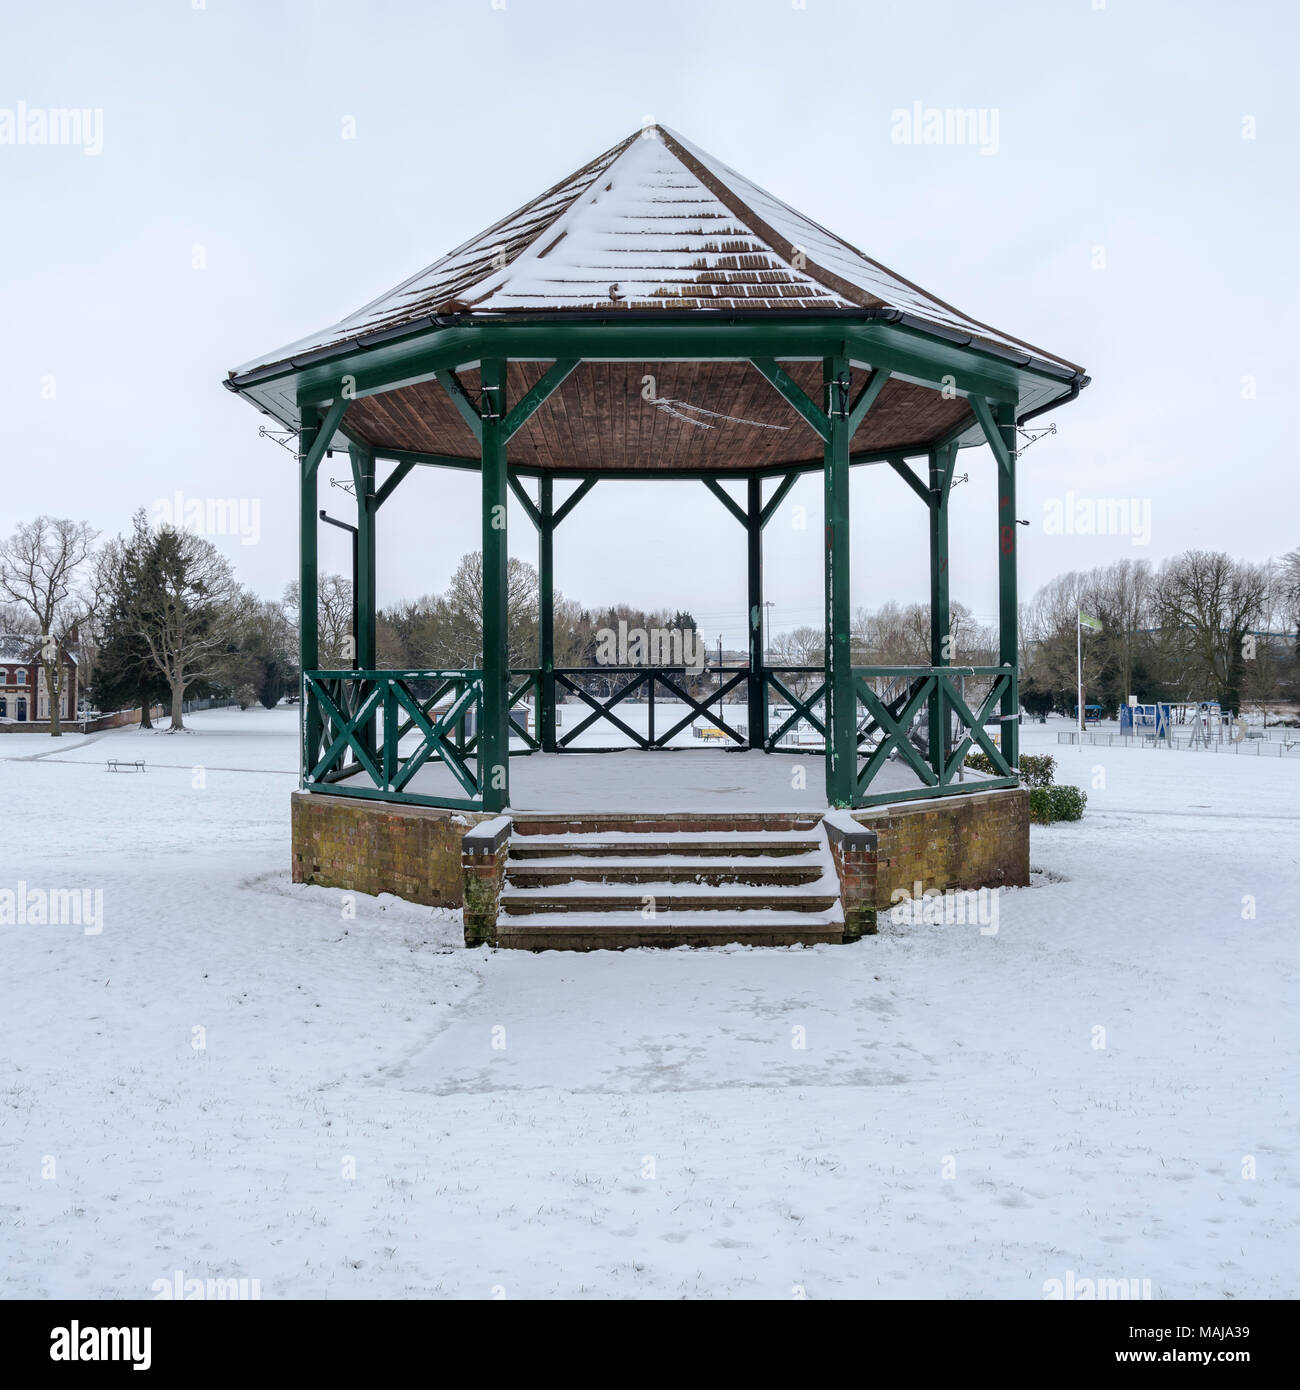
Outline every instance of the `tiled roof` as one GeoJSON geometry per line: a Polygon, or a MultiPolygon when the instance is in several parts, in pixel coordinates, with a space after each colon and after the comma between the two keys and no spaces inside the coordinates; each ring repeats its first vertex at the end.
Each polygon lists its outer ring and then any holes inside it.
{"type": "Polygon", "coordinates": [[[482,316],[553,311],[758,310],[799,312],[886,308],[902,310],[921,323],[1004,349],[1026,352],[1070,369],[1074,365],[975,321],[890,271],[667,128],[651,126],[629,137],[550,190],[368,305],[321,333],[300,340],[238,368],[235,376],[436,314],[482,316]]]}

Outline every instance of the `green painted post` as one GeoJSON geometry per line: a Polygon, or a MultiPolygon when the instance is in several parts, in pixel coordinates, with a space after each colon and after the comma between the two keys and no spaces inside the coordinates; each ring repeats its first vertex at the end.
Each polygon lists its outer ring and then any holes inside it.
{"type": "Polygon", "coordinates": [[[763,749],[766,743],[766,702],[763,647],[762,482],[758,475],[750,475],[747,484],[747,545],[748,567],[749,645],[748,703],[749,747],[763,749]]]}
{"type": "MultiPolygon", "coordinates": [[[[355,597],[357,620],[356,645],[356,667],[362,670],[377,669],[376,642],[376,567],[375,534],[376,513],[375,458],[373,450],[362,446],[349,446],[349,453],[356,497],[357,524],[357,593],[355,597]]],[[[377,722],[373,719],[367,721],[362,733],[362,743],[372,755],[377,745],[377,722]]]]}
{"type": "Polygon", "coordinates": [[[853,803],[857,781],[857,720],[850,640],[849,491],[850,478],[848,412],[849,359],[845,354],[823,358],[823,377],[829,426],[824,446],[826,663],[826,784],[828,803],[831,807],[848,807],[853,803]]]}
{"type": "Polygon", "coordinates": [[[539,549],[539,664],[541,669],[538,731],[543,752],[556,752],[556,714],[554,660],[554,586],[553,563],[554,515],[553,480],[550,476],[541,476],[538,497],[540,520],[538,529],[539,549]]]}
{"type": "Polygon", "coordinates": [[[481,730],[478,747],[485,811],[501,811],[509,804],[508,674],[507,629],[507,508],[508,486],[504,424],[506,405],[506,364],[498,358],[481,363],[482,419],[481,457],[483,581],[483,697],[481,730]]]}
{"type": "MultiPolygon", "coordinates": [[[[1017,444],[1014,403],[1002,403],[995,408],[995,419],[1008,456],[1006,464],[998,463],[999,599],[999,664],[1018,672],[1019,651],[1018,646],[1017,528],[1015,481],[1015,463],[1017,444]]],[[[1019,741],[1017,680],[1009,683],[1001,702],[1001,733],[999,744],[1011,768],[1017,768],[1019,760],[1019,741]]]]}
{"type": "MultiPolygon", "coordinates": [[[[948,523],[949,474],[955,465],[956,445],[949,445],[929,451],[929,541],[931,622],[930,657],[932,667],[951,665],[950,622],[949,530],[948,523]]],[[[937,683],[929,708],[928,741],[931,768],[940,776],[950,741],[946,702],[942,687],[937,683]]]]}
{"type": "Polygon", "coordinates": [[[376,669],[376,637],[375,460],[373,452],[363,447],[353,446],[349,448],[356,494],[358,558],[357,575],[357,640],[356,662],[359,669],[368,670],[376,669]]]}
{"type": "Polygon", "coordinates": [[[308,466],[308,455],[316,441],[320,426],[320,411],[313,406],[302,407],[298,441],[299,453],[300,508],[299,527],[299,645],[300,687],[299,696],[301,768],[300,785],[304,784],[307,776],[320,754],[322,723],[319,711],[308,698],[305,673],[318,668],[318,545],[317,465],[308,466]]]}

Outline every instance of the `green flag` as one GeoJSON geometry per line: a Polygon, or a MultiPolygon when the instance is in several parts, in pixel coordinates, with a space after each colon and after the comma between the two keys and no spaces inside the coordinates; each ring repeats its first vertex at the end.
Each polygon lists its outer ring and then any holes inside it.
{"type": "Polygon", "coordinates": [[[1102,631],[1102,623],[1096,618],[1079,611],[1079,622],[1081,626],[1096,631],[1102,631]]]}

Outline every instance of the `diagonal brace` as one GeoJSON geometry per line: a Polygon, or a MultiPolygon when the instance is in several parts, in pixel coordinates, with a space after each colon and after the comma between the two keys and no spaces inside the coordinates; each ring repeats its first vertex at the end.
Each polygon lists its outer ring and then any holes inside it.
{"type": "Polygon", "coordinates": [[[793,378],[771,358],[750,358],[752,364],[786,400],[812,427],[824,442],[830,439],[830,424],[827,414],[813,402],[793,378]]]}
{"type": "Polygon", "coordinates": [[[928,506],[932,501],[932,494],[927,485],[920,480],[902,456],[891,456],[887,461],[892,469],[907,482],[912,489],[928,506]]]}
{"type": "Polygon", "coordinates": [[[587,478],[580,485],[559,507],[554,510],[552,517],[552,525],[558,525],[573,509],[595,486],[597,479],[593,478],[587,478]]]}
{"type": "Polygon", "coordinates": [[[320,426],[317,435],[308,452],[302,461],[302,477],[304,481],[310,480],[329,446],[350,404],[350,398],[341,396],[333,401],[320,426]]]}
{"type": "Polygon", "coordinates": [[[455,372],[448,369],[442,369],[435,372],[435,377],[443,387],[477,442],[482,445],[482,420],[479,410],[455,372]]]}
{"type": "Polygon", "coordinates": [[[1002,471],[1010,472],[1014,461],[1011,453],[995,421],[988,400],[980,395],[969,395],[968,400],[1002,471]]]}
{"type": "Polygon", "coordinates": [[[717,480],[711,477],[701,478],[707,488],[721,501],[742,526],[749,527],[749,517],[747,511],[743,508],[725,491],[717,480]]]}
{"type": "Polygon", "coordinates": [[[538,381],[509,411],[504,421],[502,431],[504,440],[508,441],[536,410],[564,381],[564,380],[580,365],[581,358],[558,359],[538,381]]]}

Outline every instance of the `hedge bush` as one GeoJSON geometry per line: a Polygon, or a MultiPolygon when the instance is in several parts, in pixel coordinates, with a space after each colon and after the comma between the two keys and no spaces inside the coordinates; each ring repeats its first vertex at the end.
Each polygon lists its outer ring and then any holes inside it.
{"type": "MultiPolygon", "coordinates": [[[[1047,755],[1022,755],[1019,762],[1020,778],[1022,784],[1031,788],[1038,787],[1047,787],[1052,784],[1056,766],[1055,759],[1047,755]]],[[[995,774],[996,770],[988,756],[981,752],[968,754],[964,765],[974,770],[991,775],[995,774]]]]}
{"type": "Polygon", "coordinates": [[[1076,821],[1082,818],[1087,799],[1086,794],[1078,787],[1067,785],[1030,787],[1030,817],[1034,822],[1044,824],[1059,821],[1076,821]]]}
{"type": "Polygon", "coordinates": [[[1047,788],[1053,784],[1056,767],[1055,759],[1048,755],[1029,755],[1021,754],[1019,761],[1020,780],[1023,784],[1031,788],[1047,788]]]}

